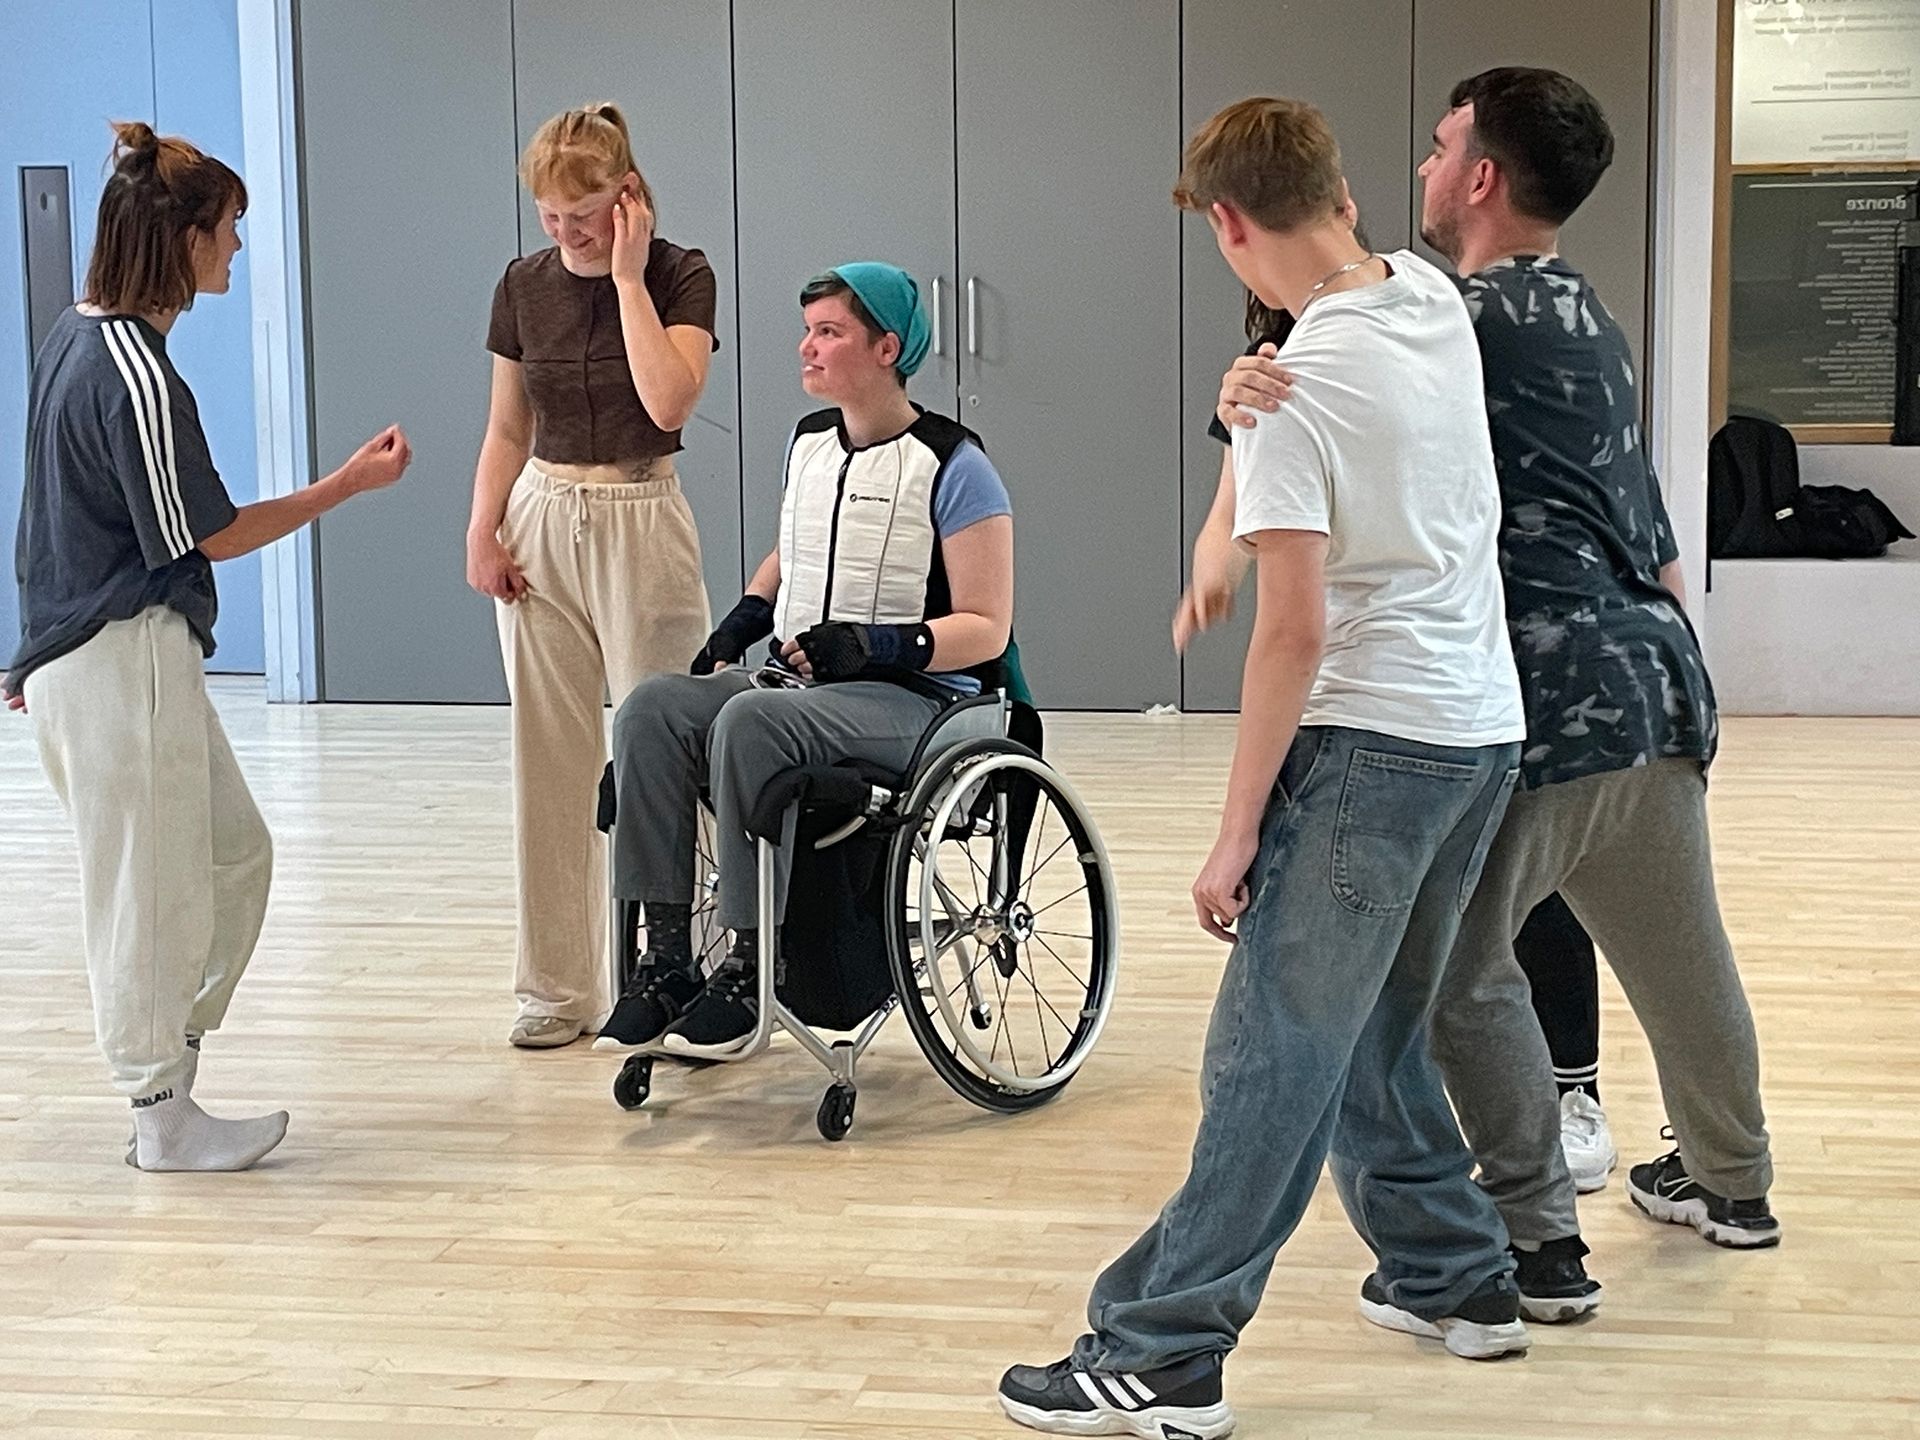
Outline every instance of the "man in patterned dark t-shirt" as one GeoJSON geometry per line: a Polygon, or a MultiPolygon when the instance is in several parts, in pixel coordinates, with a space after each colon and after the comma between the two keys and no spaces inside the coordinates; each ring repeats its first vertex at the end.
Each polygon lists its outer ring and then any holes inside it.
{"type": "MultiPolygon", "coordinates": [[[[1480,342],[1503,506],[1502,550],[1508,617],[1529,718],[1521,781],[1469,910],[1435,1014],[1435,1047],[1464,1128],[1522,1255],[1521,1282],[1553,1270],[1571,1292],[1582,1279],[1573,1189],[1560,1148],[1551,1063],[1512,944],[1531,906],[1558,888],[1611,962],[1653,1048],[1678,1148],[1630,1173],[1629,1195],[1643,1211],[1735,1248],[1773,1245],[1781,1232],[1765,1200],[1772,1179],[1752,1019],[1721,919],[1712,874],[1704,788],[1719,729],[1711,683],[1683,609],[1678,549],[1644,445],[1632,354],[1586,277],[1558,255],[1558,229],[1591,192],[1612,158],[1612,137],[1598,105],[1580,85],[1550,70],[1495,69],[1457,85],[1422,168],[1423,238],[1455,263],[1480,342]]],[[[1265,361],[1242,359],[1222,401],[1263,406],[1281,388],[1265,361]]]]}

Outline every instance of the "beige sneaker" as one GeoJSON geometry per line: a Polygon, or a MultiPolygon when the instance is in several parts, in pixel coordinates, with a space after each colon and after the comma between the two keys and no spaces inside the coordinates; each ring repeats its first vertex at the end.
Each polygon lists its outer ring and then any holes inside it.
{"type": "Polygon", "coordinates": [[[584,1029],[582,1022],[554,1016],[523,1016],[515,1022],[509,1036],[510,1045],[520,1048],[540,1049],[559,1048],[571,1044],[580,1038],[584,1029]]]}

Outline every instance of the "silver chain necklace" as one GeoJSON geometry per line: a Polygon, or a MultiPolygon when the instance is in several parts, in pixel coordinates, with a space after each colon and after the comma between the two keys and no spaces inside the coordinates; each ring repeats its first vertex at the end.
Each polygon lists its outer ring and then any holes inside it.
{"type": "Polygon", "coordinates": [[[1360,259],[1344,264],[1328,274],[1309,288],[1302,306],[1303,310],[1322,289],[1342,276],[1371,263],[1379,257],[1372,252],[1360,259]]]}

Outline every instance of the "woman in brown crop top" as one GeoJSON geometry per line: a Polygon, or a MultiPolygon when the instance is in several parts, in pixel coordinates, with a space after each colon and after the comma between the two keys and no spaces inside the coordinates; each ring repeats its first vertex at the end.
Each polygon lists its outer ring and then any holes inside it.
{"type": "Polygon", "coordinates": [[[516,1046],[547,1049],[571,1043],[606,1013],[604,858],[590,819],[605,752],[603,696],[620,699],[649,674],[684,670],[710,630],[698,539],[672,460],[705,384],[714,340],[715,278],[705,256],[655,237],[653,196],[634,164],[626,123],[614,105],[602,104],[557,115],[535,133],[520,167],[553,247],[510,263],[496,290],[486,344],[494,357],[489,420],[478,463],[467,548],[469,584],[494,599],[511,701],[517,878],[516,1046]]]}

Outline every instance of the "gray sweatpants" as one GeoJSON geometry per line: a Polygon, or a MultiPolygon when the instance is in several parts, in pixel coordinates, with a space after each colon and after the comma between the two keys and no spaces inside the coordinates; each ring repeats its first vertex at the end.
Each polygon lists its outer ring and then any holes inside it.
{"type": "MultiPolygon", "coordinates": [[[[745,830],[745,817],[774,776],[790,768],[859,759],[904,769],[940,707],[933,699],[886,682],[849,682],[797,690],[750,688],[747,671],[735,668],[709,676],[658,675],[641,682],[621,705],[615,719],[613,750],[618,805],[614,836],[614,889],[619,898],[644,903],[686,903],[692,892],[698,786],[707,782],[715,811],[720,925],[733,930],[758,926],[755,847],[745,830]]],[[[775,853],[775,915],[784,915],[796,817],[790,812],[782,844],[775,853]]]]}
{"type": "Polygon", "coordinates": [[[1755,1028],[1719,911],[1712,870],[1702,765],[1672,757],[1639,767],[1515,793],[1467,912],[1433,1017],[1435,1054],[1486,1186],[1516,1240],[1541,1242],[1576,1233],[1575,1193],[1562,1155],[1552,1062],[1512,943],[1533,907],[1558,889],[1609,961],[1650,1042],[1668,1115],[1689,1174],[1711,1191],[1735,1199],[1761,1198],[1771,1186],[1772,1166],[1760,1095],[1755,1028]]]}

